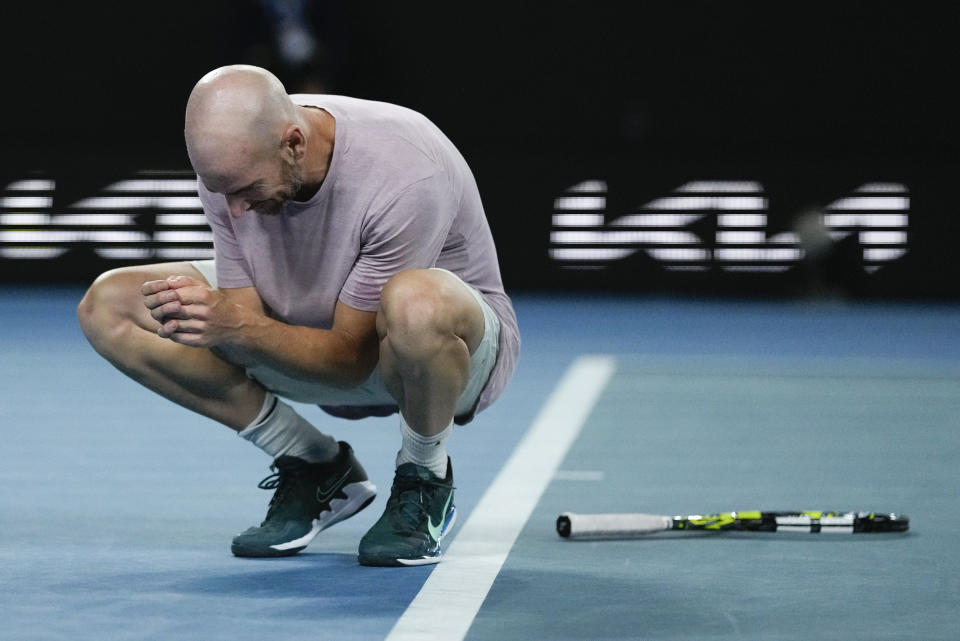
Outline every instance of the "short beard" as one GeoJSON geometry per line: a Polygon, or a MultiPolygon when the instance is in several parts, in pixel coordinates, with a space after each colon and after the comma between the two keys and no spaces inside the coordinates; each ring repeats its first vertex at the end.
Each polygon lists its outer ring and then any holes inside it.
{"type": "Polygon", "coordinates": [[[283,197],[283,201],[286,202],[293,199],[302,188],[304,182],[302,168],[294,162],[288,162],[281,159],[281,172],[282,180],[287,186],[284,191],[283,197]]]}
{"type": "Polygon", "coordinates": [[[272,198],[260,202],[253,208],[257,213],[272,216],[280,214],[288,202],[294,199],[303,186],[302,169],[295,163],[281,160],[281,178],[283,185],[279,194],[272,198]]]}

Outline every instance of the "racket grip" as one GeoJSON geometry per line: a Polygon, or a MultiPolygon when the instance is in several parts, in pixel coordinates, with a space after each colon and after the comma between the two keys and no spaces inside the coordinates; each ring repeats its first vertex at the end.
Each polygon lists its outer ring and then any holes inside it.
{"type": "Polygon", "coordinates": [[[581,514],[566,512],[557,517],[557,532],[561,537],[574,539],[579,538],[628,538],[634,536],[654,533],[671,529],[673,521],[672,517],[661,515],[637,513],[623,514],[581,514]]]}

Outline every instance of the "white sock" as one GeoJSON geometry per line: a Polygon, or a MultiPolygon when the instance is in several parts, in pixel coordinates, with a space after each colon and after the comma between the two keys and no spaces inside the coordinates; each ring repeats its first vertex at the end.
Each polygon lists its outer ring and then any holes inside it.
{"type": "Polygon", "coordinates": [[[402,442],[401,448],[397,455],[396,466],[411,462],[430,469],[433,474],[441,479],[445,479],[447,472],[447,461],[446,442],[453,430],[453,422],[440,432],[431,436],[423,436],[411,429],[401,414],[400,423],[402,442]]]}
{"type": "Polygon", "coordinates": [[[293,408],[268,391],[259,414],[250,425],[240,432],[239,436],[249,441],[274,458],[285,455],[298,457],[312,463],[330,462],[339,454],[339,444],[337,440],[328,435],[322,433],[298,414],[293,408]]]}

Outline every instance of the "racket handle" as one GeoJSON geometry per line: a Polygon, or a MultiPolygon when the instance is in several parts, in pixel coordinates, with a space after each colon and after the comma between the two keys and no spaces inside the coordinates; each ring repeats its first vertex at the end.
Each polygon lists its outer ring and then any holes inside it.
{"type": "Polygon", "coordinates": [[[661,515],[637,513],[623,514],[581,514],[566,512],[557,517],[557,531],[560,536],[566,538],[628,538],[634,536],[654,533],[671,529],[673,521],[672,517],[661,515]]]}

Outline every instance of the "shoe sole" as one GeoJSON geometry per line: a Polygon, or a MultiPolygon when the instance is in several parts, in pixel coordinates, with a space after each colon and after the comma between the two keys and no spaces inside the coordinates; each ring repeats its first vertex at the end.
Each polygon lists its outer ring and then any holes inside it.
{"type": "Polygon", "coordinates": [[[291,556],[305,549],[320,532],[358,513],[372,503],[376,495],[376,488],[369,480],[346,485],[341,489],[348,498],[344,499],[335,498],[330,501],[330,510],[322,513],[318,518],[313,520],[310,531],[304,535],[292,540],[264,547],[250,547],[234,542],[230,548],[234,556],[252,558],[269,558],[291,556]]]}
{"type": "Polygon", "coordinates": [[[443,559],[444,553],[439,544],[452,529],[456,522],[457,516],[457,512],[455,506],[451,506],[437,542],[438,546],[435,554],[421,557],[404,559],[405,558],[358,556],[358,560],[361,565],[377,567],[406,567],[419,566],[439,563],[443,559]]]}

